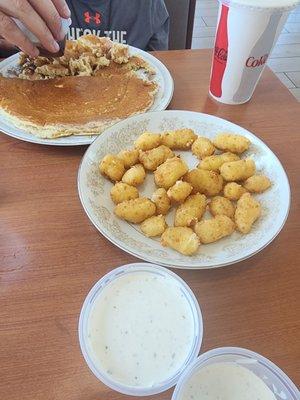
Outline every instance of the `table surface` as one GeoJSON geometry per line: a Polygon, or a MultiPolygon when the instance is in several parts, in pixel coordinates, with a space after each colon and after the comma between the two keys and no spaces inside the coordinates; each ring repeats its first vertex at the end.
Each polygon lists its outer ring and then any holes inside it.
{"type": "MultiPolygon", "coordinates": [[[[116,267],[137,260],[113,245],[98,233],[87,218],[78,199],[76,182],[78,167],[86,147],[63,148],[34,145],[1,135],[0,144],[0,305],[0,398],[4,400],[75,400],[124,399],[128,398],[107,388],[91,374],[80,352],[77,334],[78,317],[82,303],[89,289],[103,275],[116,267]]],[[[289,92],[270,71],[266,70],[251,102],[240,106],[227,106],[216,103],[207,96],[211,52],[206,50],[155,53],[169,68],[175,80],[175,92],[170,108],[204,112],[225,118],[248,129],[258,136],[276,153],[286,169],[292,188],[292,205],[289,218],[283,230],[273,243],[256,256],[236,265],[217,270],[195,271],[176,271],[192,288],[201,306],[204,320],[204,337],[201,352],[220,346],[238,346],[251,349],[264,355],[280,366],[296,383],[300,384],[299,341],[300,324],[299,267],[300,251],[296,240],[299,235],[299,180],[300,106],[289,92]]],[[[172,393],[168,392],[150,398],[169,399],[172,393]]]]}

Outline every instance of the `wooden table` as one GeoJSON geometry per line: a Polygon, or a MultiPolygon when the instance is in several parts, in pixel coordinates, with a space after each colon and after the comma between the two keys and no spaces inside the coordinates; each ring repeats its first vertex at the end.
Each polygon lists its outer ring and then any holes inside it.
{"type": "MultiPolygon", "coordinates": [[[[1,256],[0,271],[0,398],[4,400],[77,400],[124,399],[128,398],[106,388],[90,372],[80,353],[77,334],[78,315],[83,301],[89,289],[101,276],[117,266],[137,260],[115,247],[98,233],[88,220],[78,199],[76,182],[78,166],[86,147],[63,148],[42,146],[21,142],[1,134],[0,147],[0,215],[1,231],[0,252],[1,256]]],[[[299,314],[299,260],[300,252],[296,242],[299,237],[299,191],[300,105],[270,71],[266,71],[251,102],[240,106],[227,106],[215,103],[207,95],[210,61],[210,50],[156,53],[170,70],[175,80],[175,93],[170,108],[200,111],[220,116],[243,126],[262,138],[281,160],[289,176],[292,188],[292,208],[287,224],[277,239],[262,252],[250,259],[234,266],[216,270],[198,271],[176,271],[192,288],[201,305],[204,319],[204,339],[201,352],[220,346],[241,346],[261,353],[279,365],[296,383],[300,384],[299,314]]],[[[170,399],[170,391],[155,398],[170,399]]]]}

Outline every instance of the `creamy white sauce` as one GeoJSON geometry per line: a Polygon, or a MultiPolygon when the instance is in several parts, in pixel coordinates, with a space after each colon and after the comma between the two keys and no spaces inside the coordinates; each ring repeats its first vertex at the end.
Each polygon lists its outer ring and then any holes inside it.
{"type": "Polygon", "coordinates": [[[175,280],[170,277],[148,272],[139,271],[124,275],[111,282],[99,295],[94,302],[88,321],[88,343],[91,349],[93,361],[99,370],[105,373],[114,381],[128,386],[151,387],[173,376],[184,363],[191,351],[194,337],[194,323],[192,311],[188,301],[175,280]]]}
{"type": "Polygon", "coordinates": [[[276,7],[274,8],[289,7],[295,5],[299,3],[299,0],[225,0],[229,3],[242,5],[249,6],[265,8],[269,8],[276,7]]]}
{"type": "Polygon", "coordinates": [[[181,400],[276,400],[274,394],[262,380],[250,370],[237,364],[229,362],[222,362],[209,365],[202,368],[197,372],[187,381],[180,397],[178,398],[181,400]]]}

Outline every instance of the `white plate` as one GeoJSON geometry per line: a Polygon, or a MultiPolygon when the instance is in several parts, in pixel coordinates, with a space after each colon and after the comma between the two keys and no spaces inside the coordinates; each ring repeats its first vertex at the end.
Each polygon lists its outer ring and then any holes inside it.
{"type": "MultiPolygon", "coordinates": [[[[130,46],[130,55],[139,55],[144,59],[155,69],[156,73],[155,81],[159,84],[159,90],[156,96],[155,101],[149,111],[161,111],[167,108],[173,96],[174,88],[174,83],[171,74],[161,61],[160,61],[152,55],[139,49],[130,46]]],[[[14,126],[2,117],[0,117],[0,131],[8,135],[24,141],[40,144],[48,145],[63,146],[88,145],[92,143],[97,136],[93,135],[89,136],[75,136],[63,137],[55,139],[45,139],[39,138],[25,131],[14,126]]],[[[17,66],[17,62],[20,54],[15,54],[0,63],[0,71],[4,76],[9,74],[10,69],[17,66]]]]}
{"type": "MultiPolygon", "coordinates": [[[[121,122],[107,130],[90,146],[84,156],[79,170],[78,181],[79,195],[83,206],[90,220],[101,233],[114,244],[125,251],[141,259],[154,263],[170,267],[179,268],[201,269],[225,266],[241,261],[257,253],[265,247],[276,237],[283,227],[288,215],[290,204],[290,189],[287,176],[279,160],[263,142],[251,133],[239,126],[225,120],[209,115],[185,111],[165,111],[135,116],[121,122]],[[199,253],[191,257],[184,256],[170,249],[162,247],[159,241],[147,238],[139,231],[139,227],[119,219],[113,214],[114,207],[109,194],[112,184],[99,174],[98,167],[99,161],[108,153],[117,153],[121,150],[132,146],[134,140],[144,131],[160,132],[184,127],[191,128],[197,133],[210,138],[214,137],[217,133],[226,131],[245,136],[251,140],[252,146],[245,156],[253,158],[256,163],[258,171],[266,174],[271,180],[273,184],[269,190],[262,194],[256,196],[262,204],[262,216],[255,224],[250,234],[244,235],[236,232],[231,236],[212,244],[200,246],[199,253]]],[[[155,189],[152,175],[147,174],[147,179],[140,189],[140,193],[149,197],[155,189]]],[[[195,157],[189,152],[176,152],[193,168],[197,163],[195,157]]],[[[171,225],[174,217],[170,216],[168,221],[171,225]]]]}

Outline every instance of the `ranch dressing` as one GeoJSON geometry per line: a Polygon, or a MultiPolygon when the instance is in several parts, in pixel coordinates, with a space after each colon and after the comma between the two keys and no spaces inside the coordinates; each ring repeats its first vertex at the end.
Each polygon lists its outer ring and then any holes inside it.
{"type": "Polygon", "coordinates": [[[137,271],[119,277],[111,282],[103,289],[95,300],[88,319],[88,344],[93,361],[98,369],[107,374],[109,378],[124,385],[131,386],[150,387],[162,382],[175,375],[187,359],[192,349],[194,334],[194,321],[190,304],[175,280],[170,277],[146,271],[137,271]]]}
{"type": "Polygon", "coordinates": [[[183,390],[179,398],[181,400],[276,400],[276,398],[272,392],[264,382],[256,375],[248,369],[232,362],[222,362],[208,365],[202,368],[197,372],[187,381],[183,390]]]}

